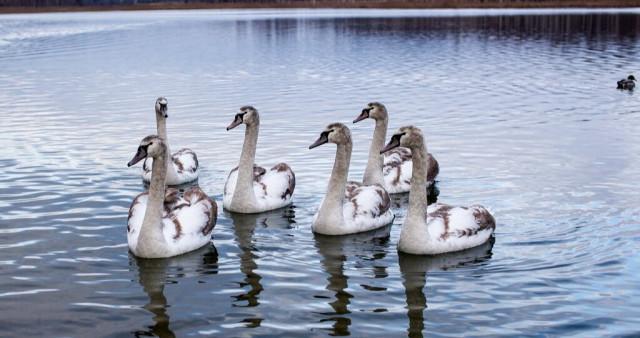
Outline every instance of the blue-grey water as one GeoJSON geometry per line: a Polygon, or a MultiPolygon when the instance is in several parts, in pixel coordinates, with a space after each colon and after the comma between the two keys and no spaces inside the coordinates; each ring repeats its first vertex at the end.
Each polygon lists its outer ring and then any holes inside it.
{"type": "Polygon", "coordinates": [[[584,336],[640,336],[640,92],[616,90],[616,81],[631,74],[640,77],[640,9],[523,11],[517,10],[264,10],[174,11],[0,15],[0,328],[5,336],[272,336],[475,336],[479,335],[584,336]],[[371,120],[350,124],[369,101],[382,101],[390,111],[390,132],[403,125],[414,124],[426,131],[429,149],[440,162],[437,202],[464,205],[479,203],[491,208],[497,220],[495,242],[460,254],[426,257],[398,254],[396,246],[404,217],[407,195],[394,197],[394,225],[374,233],[340,237],[313,236],[309,223],[326,189],[336,147],[328,145],[308,150],[326,124],[348,122],[355,139],[350,178],[362,177],[373,129],[371,120]],[[164,260],[138,260],[127,252],[126,226],[129,204],[144,189],[140,166],[126,168],[143,136],[155,133],[154,101],[161,95],[169,99],[168,134],[173,151],[187,146],[197,153],[202,167],[198,185],[220,203],[220,213],[211,246],[188,255],[164,260]],[[249,104],[260,110],[262,123],[256,163],[269,167],[281,161],[289,163],[298,177],[292,207],[259,215],[233,215],[221,209],[221,194],[227,174],[237,164],[243,141],[243,130],[224,131],[239,107],[249,104]]]}

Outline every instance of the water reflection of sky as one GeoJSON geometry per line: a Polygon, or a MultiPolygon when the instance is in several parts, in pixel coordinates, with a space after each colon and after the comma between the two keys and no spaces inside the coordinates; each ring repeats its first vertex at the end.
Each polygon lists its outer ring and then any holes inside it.
{"type": "MultiPolygon", "coordinates": [[[[94,335],[96,329],[105,334],[156,333],[197,334],[309,334],[396,335],[417,332],[451,335],[482,333],[603,335],[633,333],[637,326],[638,292],[638,220],[640,216],[638,122],[638,93],[615,90],[615,81],[637,71],[640,60],[640,10],[534,10],[379,11],[375,10],[189,11],[0,15],[0,145],[0,223],[2,304],[11,304],[12,311],[3,310],[0,322],[13,335],[40,334],[25,318],[37,318],[50,335],[94,335]],[[494,246],[486,253],[445,259],[445,263],[398,256],[395,247],[404,215],[402,198],[396,201],[397,216],[388,238],[318,239],[310,233],[310,220],[326,188],[335,148],[306,149],[328,122],[351,122],[369,100],[385,102],[391,114],[390,130],[412,122],[427,131],[428,147],[441,163],[438,201],[455,204],[481,203],[492,207],[499,222],[494,246]],[[142,188],[138,168],[125,168],[142,136],[155,132],[152,104],[160,94],[169,98],[169,137],[173,149],[194,148],[203,166],[199,185],[219,201],[228,171],[237,165],[243,134],[224,131],[240,105],[252,104],[260,110],[262,123],[256,162],[267,167],[285,160],[298,174],[294,208],[283,215],[242,218],[221,212],[213,241],[218,251],[214,262],[206,257],[151,266],[128,258],[123,228],[130,201],[142,188]]],[[[355,140],[350,178],[361,178],[374,125],[365,121],[350,126],[355,140]]]]}

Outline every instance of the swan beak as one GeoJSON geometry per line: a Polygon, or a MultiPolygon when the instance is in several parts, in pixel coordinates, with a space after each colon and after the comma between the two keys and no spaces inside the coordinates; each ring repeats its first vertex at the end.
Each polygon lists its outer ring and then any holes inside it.
{"type": "Polygon", "coordinates": [[[242,124],[243,120],[242,116],[239,114],[238,113],[235,117],[234,121],[225,129],[228,131],[236,127],[241,124],[242,124]]]}
{"type": "Polygon", "coordinates": [[[369,115],[370,109],[365,109],[367,108],[363,109],[361,114],[352,122],[355,123],[356,123],[365,119],[369,117],[369,115]]]}
{"type": "Polygon", "coordinates": [[[160,105],[160,112],[164,118],[168,118],[168,108],[166,104],[162,105],[160,105]]]}
{"type": "Polygon", "coordinates": [[[323,132],[320,136],[314,143],[309,146],[309,149],[312,149],[326,143],[328,143],[328,134],[327,132],[323,132]]]}
{"type": "Polygon", "coordinates": [[[147,157],[147,152],[145,148],[141,146],[139,146],[135,155],[132,160],[128,162],[127,166],[130,167],[133,165],[134,165],[143,159],[147,157]]]}
{"type": "Polygon", "coordinates": [[[380,154],[384,154],[383,153],[400,146],[400,137],[403,135],[393,135],[391,139],[387,145],[380,151],[380,154]]]}

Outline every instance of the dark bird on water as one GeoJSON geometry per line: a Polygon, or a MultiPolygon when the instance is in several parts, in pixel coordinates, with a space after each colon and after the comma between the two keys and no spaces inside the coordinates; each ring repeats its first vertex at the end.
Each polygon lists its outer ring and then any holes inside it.
{"type": "Polygon", "coordinates": [[[627,89],[631,90],[634,89],[636,80],[634,76],[633,75],[629,75],[627,79],[624,79],[617,81],[617,89],[627,89]]]}

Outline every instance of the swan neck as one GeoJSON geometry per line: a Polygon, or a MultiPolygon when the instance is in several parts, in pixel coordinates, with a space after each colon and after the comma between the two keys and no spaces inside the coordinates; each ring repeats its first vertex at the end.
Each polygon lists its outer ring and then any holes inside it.
{"type": "Polygon", "coordinates": [[[157,126],[157,134],[165,140],[165,143],[169,142],[168,141],[166,127],[166,118],[160,114],[156,114],[157,126]]]}
{"type": "Polygon", "coordinates": [[[144,252],[156,250],[166,245],[162,229],[162,220],[165,189],[166,172],[165,159],[166,155],[163,154],[154,159],[152,166],[152,174],[149,191],[149,195],[145,213],[138,240],[137,250],[144,258],[144,252]]]}
{"type": "Polygon", "coordinates": [[[384,179],[382,170],[384,158],[382,154],[380,154],[380,149],[384,148],[388,122],[388,118],[378,120],[376,119],[374,133],[369,152],[369,156],[364,175],[363,181],[364,185],[379,184],[384,187],[384,179]]]}
{"type": "Polygon", "coordinates": [[[173,166],[171,152],[169,145],[166,126],[166,118],[160,114],[156,114],[157,124],[157,135],[164,139],[165,144],[167,151],[166,150],[167,155],[165,158],[166,165],[168,172],[166,173],[170,176],[169,181],[174,183],[177,179],[177,174],[173,166]]]}
{"type": "Polygon", "coordinates": [[[409,206],[407,214],[407,220],[410,223],[421,224],[425,223],[427,211],[427,192],[426,187],[427,167],[426,163],[427,155],[426,145],[422,144],[421,146],[412,147],[412,166],[411,189],[409,195],[409,206]]]}
{"type": "Polygon", "coordinates": [[[345,144],[339,144],[337,147],[333,170],[329,181],[326,195],[318,214],[319,219],[322,215],[336,214],[342,216],[343,203],[348,175],[349,168],[352,149],[352,145],[350,142],[345,144]]]}
{"type": "Polygon", "coordinates": [[[245,132],[245,138],[238,168],[238,174],[236,186],[234,193],[234,200],[239,199],[247,201],[245,199],[255,200],[255,193],[253,189],[254,174],[254,170],[253,170],[259,130],[259,125],[256,124],[252,125],[247,125],[245,132]]]}

